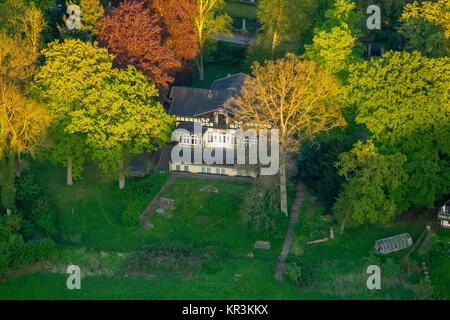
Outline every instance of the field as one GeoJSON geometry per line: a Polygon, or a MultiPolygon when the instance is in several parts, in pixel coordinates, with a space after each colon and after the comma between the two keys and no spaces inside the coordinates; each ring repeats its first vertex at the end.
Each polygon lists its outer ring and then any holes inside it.
{"type": "Polygon", "coordinates": [[[230,17],[235,18],[233,17],[244,18],[250,20],[256,20],[257,18],[257,6],[253,4],[249,4],[236,2],[232,1],[226,1],[225,4],[224,10],[230,17]]]}
{"type": "MultiPolygon", "coordinates": [[[[366,227],[348,231],[341,235],[336,230],[336,239],[322,244],[307,246],[306,241],[322,237],[328,232],[329,224],[323,218],[327,212],[308,195],[302,208],[289,261],[302,261],[305,273],[308,268],[315,271],[306,276],[307,284],[298,286],[287,278],[279,284],[273,277],[287,227],[287,220],[274,232],[256,232],[241,223],[239,208],[244,192],[251,184],[247,182],[178,178],[165,196],[175,200],[174,207],[162,214],[156,214],[149,219],[155,228],[146,230],[139,226],[129,228],[121,225],[121,213],[127,202],[132,200],[129,192],[117,190],[116,181],[107,180],[93,167],[88,168],[83,179],[71,187],[64,186],[64,168],[39,165],[33,165],[32,172],[39,172],[38,179],[52,194],[58,212],[59,256],[52,262],[38,269],[30,267],[18,270],[14,276],[0,284],[0,299],[249,299],[404,299],[427,298],[417,276],[403,277],[399,260],[407,251],[402,251],[386,258],[375,257],[372,253],[373,241],[379,238],[407,231],[416,239],[424,228],[423,218],[413,222],[395,222],[385,228],[366,227]],[[380,264],[382,271],[382,290],[374,292],[367,289],[365,268],[370,264],[380,264]],[[66,267],[69,262],[80,266],[83,274],[82,290],[67,290],[66,285],[66,267]],[[271,241],[271,250],[252,249],[256,240],[271,241]],[[206,185],[217,187],[218,192],[199,191],[206,185]],[[243,275],[238,282],[234,280],[235,273],[243,275]]],[[[132,189],[139,180],[128,179],[126,189],[132,189]]],[[[289,193],[289,204],[293,201],[293,187],[289,193]]],[[[150,199],[144,199],[144,207],[150,199]]]]}

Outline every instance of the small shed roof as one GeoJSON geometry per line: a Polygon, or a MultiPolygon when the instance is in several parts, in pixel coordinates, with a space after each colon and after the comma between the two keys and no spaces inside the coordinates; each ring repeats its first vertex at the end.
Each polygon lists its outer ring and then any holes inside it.
{"type": "Polygon", "coordinates": [[[449,219],[450,221],[450,199],[442,206],[441,206],[438,212],[438,217],[441,219],[449,219]]]}
{"type": "Polygon", "coordinates": [[[375,250],[380,253],[385,254],[386,254],[407,248],[411,246],[412,246],[413,242],[412,238],[408,233],[404,233],[391,237],[382,239],[375,241],[375,250]]]}

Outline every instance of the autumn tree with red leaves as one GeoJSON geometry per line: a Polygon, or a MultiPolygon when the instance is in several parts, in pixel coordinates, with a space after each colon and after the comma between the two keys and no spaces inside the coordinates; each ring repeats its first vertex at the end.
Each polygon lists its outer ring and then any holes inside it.
{"type": "Polygon", "coordinates": [[[148,5],[142,2],[133,2],[127,1],[120,4],[119,8],[114,8],[111,13],[102,18],[98,23],[100,44],[107,47],[109,52],[115,56],[114,62],[117,67],[125,68],[129,65],[133,65],[139,70],[151,81],[156,83],[159,89],[166,91],[168,87],[168,83],[173,81],[173,72],[181,66],[180,60],[176,57],[175,49],[171,49],[163,37],[163,25],[159,14],[155,13],[148,5]]]}
{"type": "Polygon", "coordinates": [[[198,5],[197,0],[148,0],[152,5],[154,9],[160,16],[164,24],[165,28],[168,46],[173,49],[177,57],[183,60],[193,60],[197,55],[199,51],[197,40],[196,30],[194,22],[195,17],[198,15],[198,5]]]}

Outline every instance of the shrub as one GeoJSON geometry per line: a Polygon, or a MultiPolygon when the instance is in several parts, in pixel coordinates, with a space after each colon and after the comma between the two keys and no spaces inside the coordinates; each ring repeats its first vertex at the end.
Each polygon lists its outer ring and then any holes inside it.
{"type": "Polygon", "coordinates": [[[37,184],[33,175],[28,174],[24,173],[20,178],[16,179],[16,185],[15,183],[16,191],[16,203],[18,208],[29,212],[34,208],[38,197],[42,194],[42,187],[37,184]]]}
{"type": "Polygon", "coordinates": [[[36,217],[35,220],[37,229],[46,237],[50,237],[53,238],[57,235],[57,230],[55,224],[55,213],[52,211],[46,214],[42,214],[36,217]]]}
{"type": "Polygon", "coordinates": [[[143,211],[145,207],[145,202],[141,201],[136,201],[134,202],[130,202],[125,210],[123,211],[121,219],[122,222],[125,226],[130,227],[138,226],[140,223],[140,216],[143,211]]]}
{"type": "Polygon", "coordinates": [[[244,195],[242,204],[240,210],[242,221],[256,231],[274,231],[282,220],[279,219],[284,216],[280,213],[279,204],[279,188],[276,187],[277,183],[274,181],[275,177],[260,177],[244,195]]]}
{"type": "Polygon", "coordinates": [[[295,237],[291,245],[290,251],[293,255],[298,256],[302,256],[304,253],[304,243],[305,241],[303,237],[297,237],[299,236],[295,237]]]}
{"type": "Polygon", "coordinates": [[[46,238],[35,241],[31,241],[27,242],[23,248],[23,254],[22,258],[24,263],[33,263],[44,260],[51,259],[55,258],[57,253],[56,246],[55,242],[52,239],[46,238]]]}
{"type": "Polygon", "coordinates": [[[220,262],[215,252],[210,248],[191,248],[176,244],[165,244],[154,248],[141,251],[135,254],[127,260],[123,267],[124,274],[144,276],[154,272],[163,271],[165,272],[170,271],[183,274],[191,273],[196,270],[201,269],[209,274],[218,270],[220,262]]]}
{"type": "Polygon", "coordinates": [[[138,226],[140,222],[140,215],[148,204],[160,190],[167,180],[169,176],[169,173],[155,173],[141,180],[135,180],[129,183],[129,189],[118,191],[118,196],[121,196],[126,202],[126,206],[122,212],[121,221],[125,226],[130,227],[138,226]]]}
{"type": "Polygon", "coordinates": [[[301,259],[297,258],[287,262],[285,272],[287,279],[296,285],[304,289],[310,289],[318,281],[319,277],[317,270],[308,260],[303,257],[301,259]]]}
{"type": "Polygon", "coordinates": [[[301,282],[300,281],[302,275],[302,271],[301,266],[297,265],[295,262],[291,262],[287,264],[286,263],[285,274],[286,276],[289,280],[297,285],[301,282]]]}

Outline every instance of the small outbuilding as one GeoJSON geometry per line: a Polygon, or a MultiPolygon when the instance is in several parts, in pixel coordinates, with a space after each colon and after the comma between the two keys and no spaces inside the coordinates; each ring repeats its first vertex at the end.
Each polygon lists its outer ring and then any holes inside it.
{"type": "Polygon", "coordinates": [[[413,245],[413,241],[411,236],[407,233],[402,234],[391,237],[382,239],[375,241],[375,250],[379,253],[386,254],[404,249],[409,247],[413,245]]]}
{"type": "Polygon", "coordinates": [[[146,164],[144,163],[132,163],[130,167],[130,175],[136,177],[145,177],[146,173],[146,164]]]}
{"type": "Polygon", "coordinates": [[[442,206],[441,206],[438,212],[438,221],[441,228],[450,229],[450,199],[442,206]]]}

